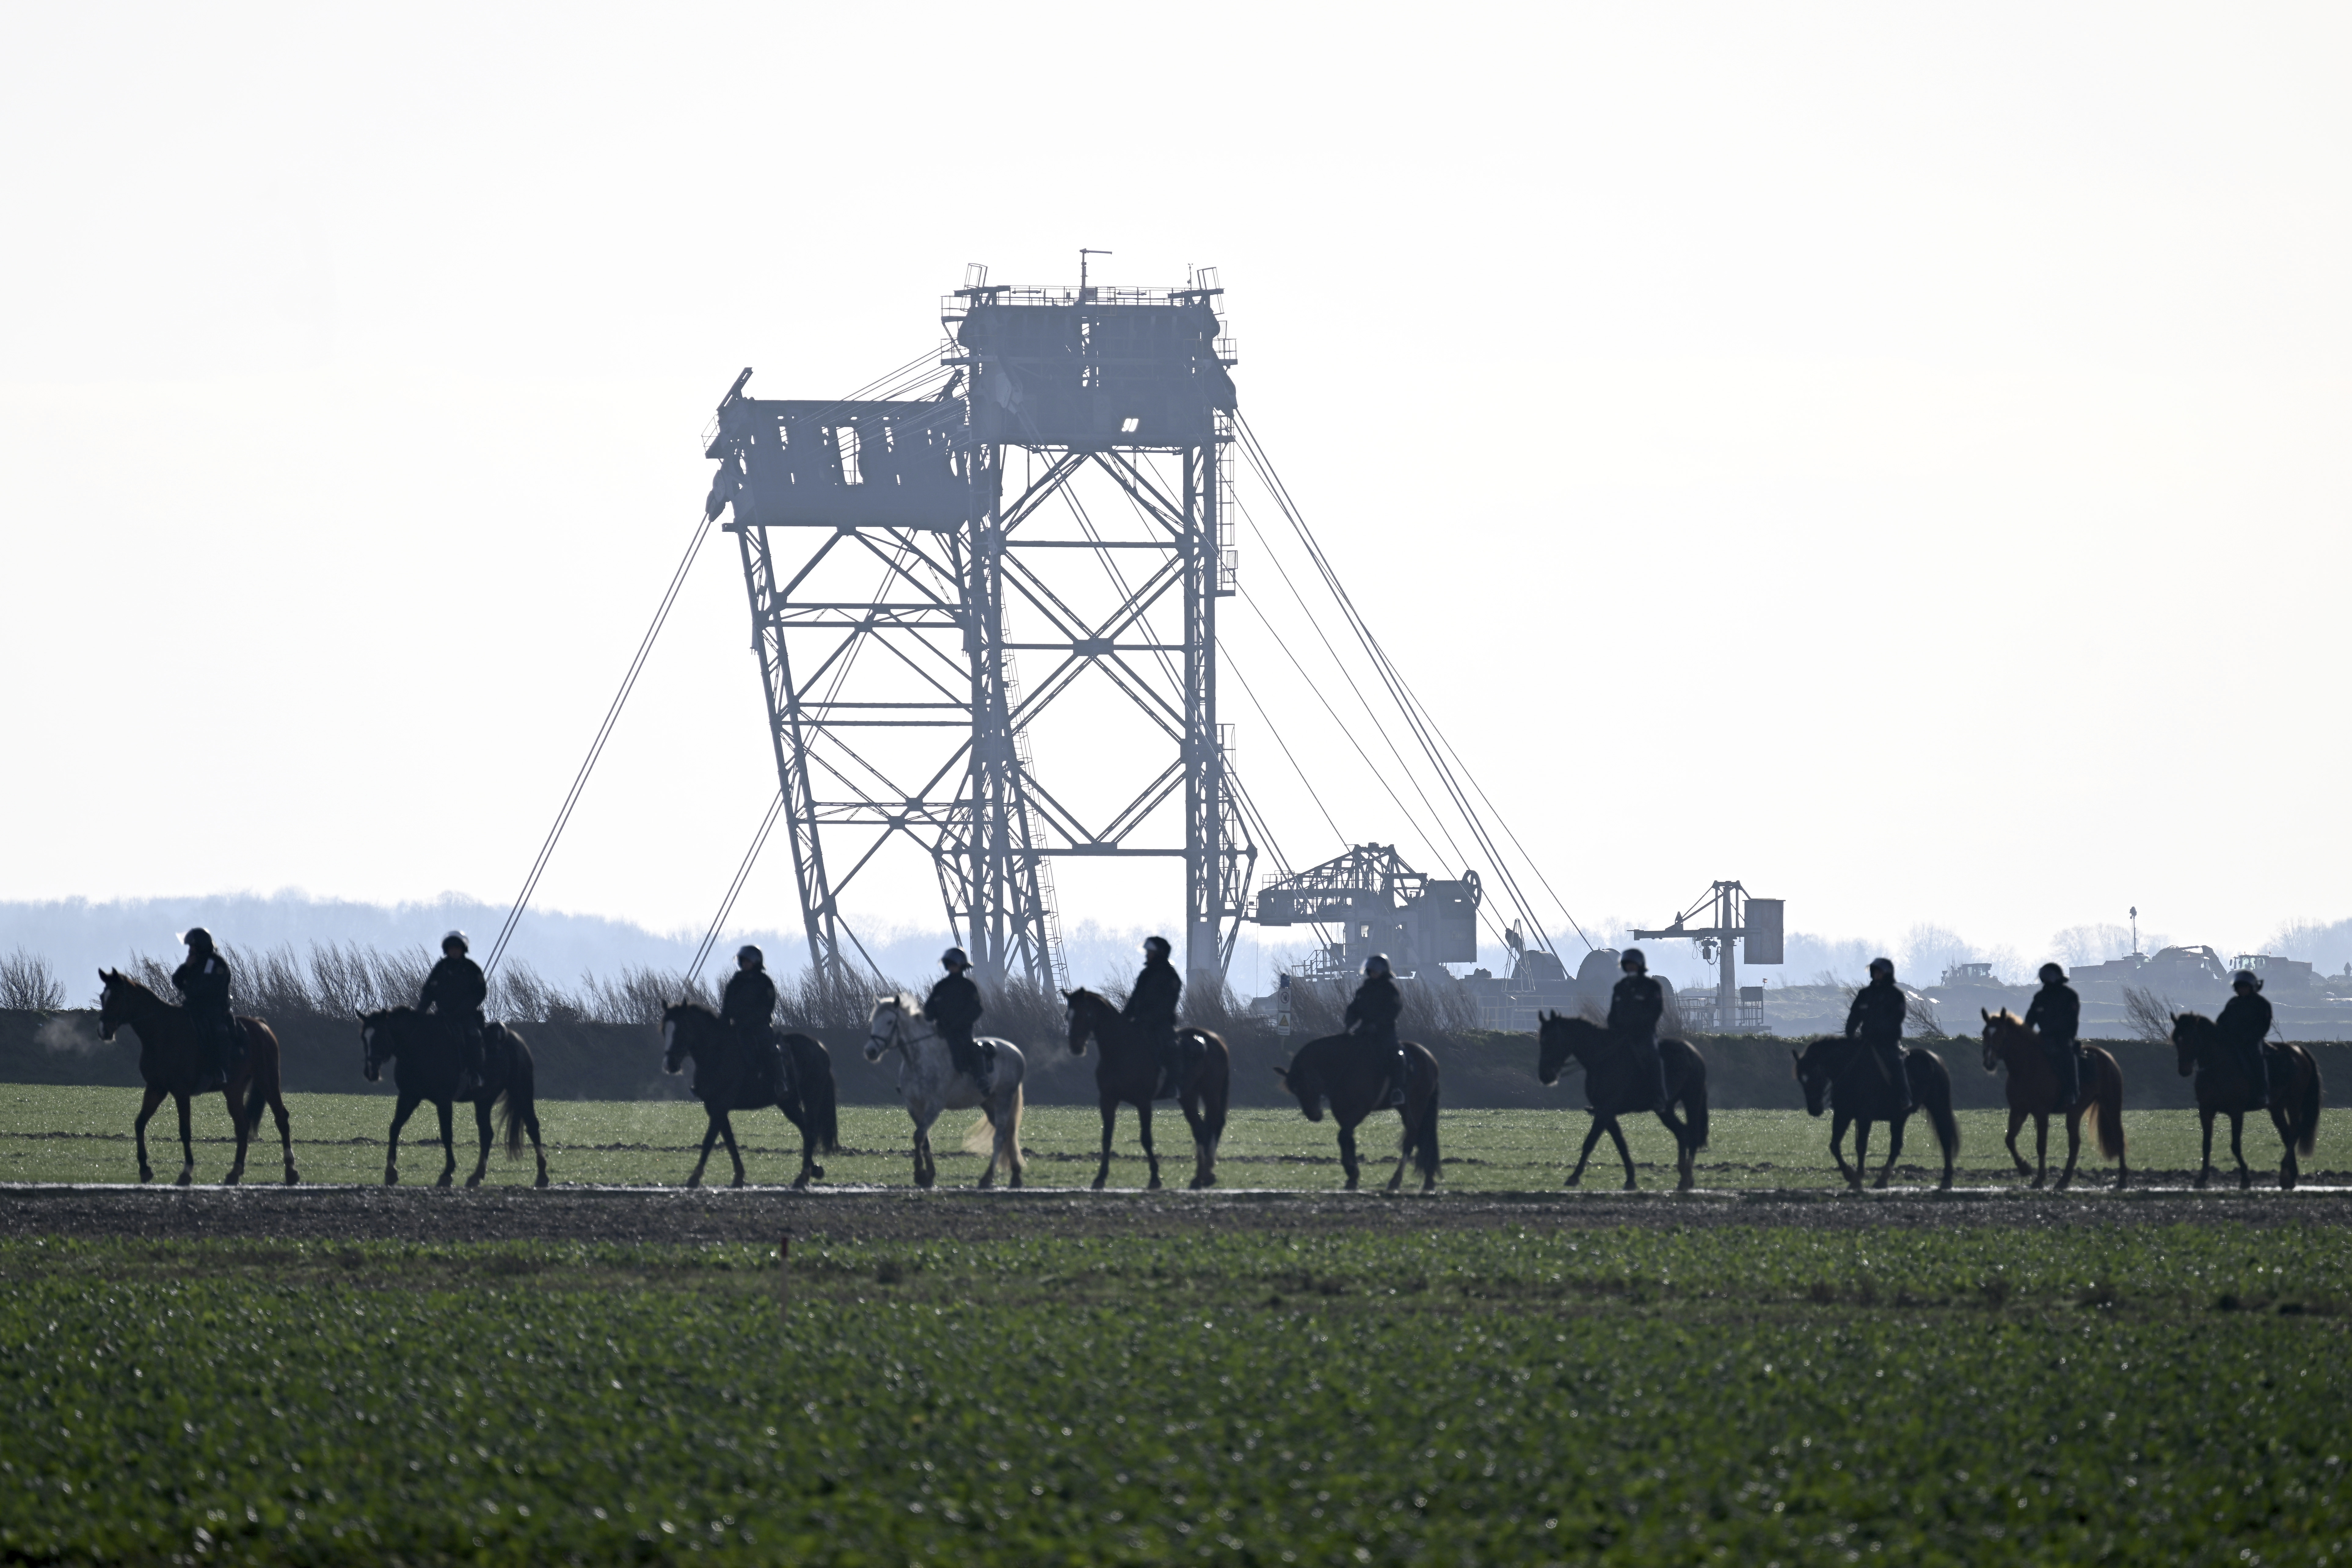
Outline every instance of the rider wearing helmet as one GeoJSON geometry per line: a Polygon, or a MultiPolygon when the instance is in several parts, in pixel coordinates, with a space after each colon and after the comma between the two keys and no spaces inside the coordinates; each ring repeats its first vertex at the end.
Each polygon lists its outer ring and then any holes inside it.
{"type": "MultiPolygon", "coordinates": [[[[1613,985],[1606,1026],[1633,1055],[1638,1074],[1637,1082],[1654,1096],[1654,1110],[1663,1116],[1669,1111],[1670,1099],[1662,1057],[1655,1040],[1655,1030],[1664,1012],[1664,993],[1659,982],[1646,973],[1646,959],[1639,949],[1626,949],[1621,959],[1622,978],[1613,985]]],[[[1588,1077],[1588,1100],[1591,1098],[1591,1085],[1588,1077]]]]}
{"type": "Polygon", "coordinates": [[[1857,1038],[1875,1054],[1882,1076],[1896,1092],[1906,1115],[1916,1108],[1904,1060],[1901,1037],[1909,1002],[1895,982],[1892,960],[1879,956],[1869,964],[1870,983],[1855,993],[1845,1024],[1846,1037],[1857,1038]]]}
{"type": "Polygon", "coordinates": [[[755,1072],[763,1072],[775,1083],[780,1098],[789,1094],[793,1089],[790,1052],[780,1050],[773,1033],[772,1019],[777,1002],[777,988],[764,969],[763,954],[757,946],[747,944],[738,951],[738,972],[730,977],[722,994],[720,1016],[732,1027],[743,1050],[745,1060],[755,1072]]]}
{"type": "Polygon", "coordinates": [[[418,1011],[432,1013],[448,1028],[458,1044],[462,1066],[478,1085],[483,1076],[484,1004],[488,994],[487,980],[479,966],[468,956],[469,943],[463,931],[452,930],[442,939],[442,956],[428,974],[420,993],[418,1011]]]}
{"type": "Polygon", "coordinates": [[[1170,962],[1171,945],[1162,936],[1148,937],[1143,944],[1145,962],[1120,1015],[1153,1048],[1162,1066],[1162,1076],[1154,1099],[1178,1095],[1185,1067],[1175,1030],[1182,982],[1170,962]]]}
{"type": "Polygon", "coordinates": [[[992,1078],[993,1050],[977,1044],[972,1031],[983,1010],[977,985],[969,977],[970,961],[961,947],[950,947],[940,959],[947,974],[934,984],[923,1006],[923,1016],[937,1026],[948,1046],[955,1069],[970,1076],[983,1094],[988,1092],[992,1078]]]}
{"type": "Polygon", "coordinates": [[[213,938],[204,927],[189,929],[182,937],[190,953],[171,976],[196,1033],[198,1047],[198,1092],[224,1087],[234,1069],[239,1032],[233,1018],[230,999],[232,974],[226,961],[215,950],[213,938]]]}
{"type": "Polygon", "coordinates": [[[2270,1083],[2263,1043],[2273,1026],[2273,1006],[2261,995],[2263,978],[2250,970],[2240,971],[2232,979],[2233,994],[2215,1022],[2224,1040],[2236,1051],[2263,1105],[2270,1102],[2270,1083]]]}
{"type": "Polygon", "coordinates": [[[2030,1004],[2024,1021],[2028,1029],[2037,1029],[2045,1054],[2059,1081],[2063,1106],[2073,1106],[2081,1095],[2081,1054],[2077,1040],[2080,1020],[2080,998],[2068,984],[2061,964],[2045,963],[2038,973],[2043,985],[2030,1004]]]}
{"type": "Polygon", "coordinates": [[[1402,1008],[1402,997],[1387,956],[1376,953],[1367,958],[1361,970],[1366,978],[1345,1009],[1344,1017],[1349,1032],[1364,1042],[1367,1050],[1391,1062],[1389,1105],[1402,1107],[1405,1100],[1407,1063],[1396,1029],[1402,1008]]]}

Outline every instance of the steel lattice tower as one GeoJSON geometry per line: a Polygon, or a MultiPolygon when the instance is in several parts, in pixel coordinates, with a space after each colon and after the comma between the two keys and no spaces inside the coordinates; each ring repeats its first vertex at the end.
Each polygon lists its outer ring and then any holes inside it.
{"type": "Polygon", "coordinates": [[[1181,857],[1186,871],[1185,965],[1192,979],[1223,982],[1257,854],[1241,825],[1216,710],[1216,600],[1233,590],[1227,505],[1234,363],[1207,275],[1186,289],[1036,289],[972,283],[942,303],[953,377],[936,396],[892,401],[764,401],[743,395],[749,370],[728,393],[707,455],[720,463],[706,506],[739,540],[791,847],[814,965],[843,984],[864,953],[841,917],[840,895],[900,835],[930,857],[948,918],[984,976],[1063,980],[1050,861],[1058,857],[1181,857]],[[1133,742],[1115,746],[1131,792],[1104,806],[1059,796],[1039,780],[1031,735],[1049,710],[1082,707],[1082,731],[1125,713],[1133,742]],[[1181,834],[1167,833],[1168,807],[1181,793],[1181,834]]]}

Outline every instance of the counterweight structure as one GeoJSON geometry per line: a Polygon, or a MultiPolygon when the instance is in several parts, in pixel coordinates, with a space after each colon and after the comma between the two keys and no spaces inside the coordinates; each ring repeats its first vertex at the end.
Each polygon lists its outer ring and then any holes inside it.
{"type": "Polygon", "coordinates": [[[898,840],[931,861],[949,921],[983,976],[1062,982],[1050,861],[1056,857],[1180,857],[1185,868],[1185,965],[1193,981],[1221,982],[1246,900],[1256,851],[1243,830],[1216,710],[1216,599],[1233,590],[1224,454],[1236,398],[1212,277],[1182,289],[1042,289],[987,285],[982,272],[942,303],[950,379],[934,396],[875,402],[767,401],[745,396],[746,370],[722,402],[708,455],[719,463],[706,510],[738,536],[812,964],[832,983],[874,966],[842,917],[842,895],[898,840]],[[1035,762],[1033,734],[1051,733],[1056,755],[1079,756],[1097,799],[1047,788],[1035,762]]]}

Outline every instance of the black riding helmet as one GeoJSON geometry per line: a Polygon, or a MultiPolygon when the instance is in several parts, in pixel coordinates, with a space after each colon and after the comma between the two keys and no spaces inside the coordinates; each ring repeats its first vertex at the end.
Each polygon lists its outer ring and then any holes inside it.
{"type": "Polygon", "coordinates": [[[1646,973],[1646,959],[1639,948],[1628,948],[1621,956],[1620,963],[1622,970],[1633,973],[1646,973]]]}
{"type": "Polygon", "coordinates": [[[2046,963],[2041,967],[2037,976],[2045,984],[2053,984],[2063,983],[2066,978],[2065,973],[2061,965],[2053,962],[2046,963]]]}
{"type": "Polygon", "coordinates": [[[1145,939],[1142,946],[1147,958],[1155,957],[1165,960],[1172,951],[1170,943],[1163,936],[1154,935],[1145,939]]]}
{"type": "Polygon", "coordinates": [[[190,928],[182,936],[183,942],[194,952],[208,953],[214,950],[214,939],[205,928],[198,926],[190,928]]]}

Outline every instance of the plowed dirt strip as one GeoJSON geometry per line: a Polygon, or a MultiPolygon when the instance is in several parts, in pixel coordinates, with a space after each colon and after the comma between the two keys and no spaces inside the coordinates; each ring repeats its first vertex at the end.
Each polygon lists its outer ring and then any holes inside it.
{"type": "Polygon", "coordinates": [[[601,1188],[446,1190],[360,1187],[140,1188],[0,1186],[0,1235],[17,1237],[442,1241],[546,1240],[675,1243],[772,1241],[781,1236],[836,1240],[979,1240],[1128,1234],[1159,1238],[1239,1229],[1275,1234],[1347,1232],[1423,1233],[1507,1228],[1796,1226],[1838,1231],[1883,1226],[1937,1229],[1996,1226],[2038,1229],[2187,1224],[2352,1226],[2352,1191],[2025,1194],[2002,1191],[1846,1194],[1748,1191],[1708,1194],[1442,1194],[1433,1199],[1276,1192],[1164,1193],[822,1191],[800,1195],[772,1188],[709,1191],[601,1188]]]}

